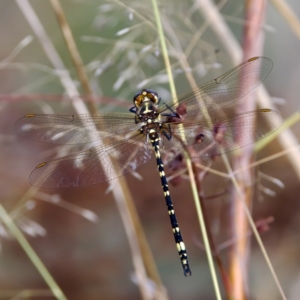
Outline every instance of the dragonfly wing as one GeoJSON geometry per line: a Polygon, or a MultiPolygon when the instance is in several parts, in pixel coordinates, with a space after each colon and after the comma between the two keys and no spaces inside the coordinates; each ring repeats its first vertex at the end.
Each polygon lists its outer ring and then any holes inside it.
{"type": "Polygon", "coordinates": [[[281,115],[276,111],[269,109],[262,109],[260,110],[247,112],[230,116],[223,117],[210,122],[204,121],[196,123],[182,124],[183,126],[178,126],[172,125],[171,130],[173,135],[173,139],[171,143],[165,142],[165,153],[170,153],[173,157],[182,152],[182,147],[179,141],[182,135],[185,135],[186,145],[191,146],[191,157],[210,157],[235,150],[252,143],[268,135],[280,127],[283,122],[281,115]]]}
{"type": "Polygon", "coordinates": [[[164,105],[160,109],[161,112],[169,112],[170,107],[174,112],[180,104],[186,104],[186,116],[202,115],[204,111],[211,111],[229,105],[245,96],[262,82],[268,75],[272,69],[273,65],[272,61],[268,58],[264,57],[254,57],[225,73],[217,78],[212,80],[201,86],[194,88],[190,93],[182,95],[170,102],[164,105]]]}
{"type": "Polygon", "coordinates": [[[138,132],[129,138],[123,138],[123,140],[117,140],[107,145],[101,145],[90,150],[68,155],[54,160],[48,163],[41,163],[32,172],[29,179],[30,183],[34,186],[48,188],[72,187],[87,186],[111,180],[124,174],[135,170],[141,165],[149,161],[152,153],[147,147],[144,140],[144,136],[138,132]]]}
{"type": "Polygon", "coordinates": [[[111,137],[111,135],[118,135],[123,136],[129,132],[138,129],[139,125],[135,124],[134,118],[133,114],[106,114],[93,116],[87,115],[67,115],[45,114],[28,114],[16,122],[15,127],[16,132],[21,135],[38,141],[57,144],[81,144],[95,141],[111,137]]]}

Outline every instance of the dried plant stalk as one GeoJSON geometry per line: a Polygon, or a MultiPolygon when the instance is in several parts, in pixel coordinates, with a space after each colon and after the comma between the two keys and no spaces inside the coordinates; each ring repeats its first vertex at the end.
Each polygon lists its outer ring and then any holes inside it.
{"type": "MultiPolygon", "coordinates": [[[[243,207],[242,200],[248,207],[251,211],[252,201],[254,176],[253,169],[247,168],[252,162],[253,144],[239,151],[239,154],[234,156],[233,163],[233,169],[244,169],[236,177],[240,192],[233,188],[232,191],[232,229],[233,237],[236,241],[231,250],[230,265],[230,273],[232,285],[232,299],[247,300],[247,284],[248,256],[249,251],[248,220],[243,207]]],[[[244,60],[262,54],[263,38],[262,26],[264,21],[265,9],[266,6],[265,1],[257,0],[248,0],[246,3],[244,35],[243,46],[244,60]]],[[[256,105],[255,100],[255,93],[250,93],[237,104],[235,109],[236,113],[254,110],[256,105]]],[[[243,138],[242,136],[237,138],[243,138]]]]}

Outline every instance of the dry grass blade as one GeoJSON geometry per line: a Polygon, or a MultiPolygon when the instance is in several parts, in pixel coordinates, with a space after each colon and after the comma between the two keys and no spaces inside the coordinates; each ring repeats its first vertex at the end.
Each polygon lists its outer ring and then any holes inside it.
{"type": "MultiPolygon", "coordinates": [[[[232,224],[231,224],[233,236],[238,240],[233,245],[231,250],[230,265],[230,269],[231,281],[233,286],[232,293],[233,298],[244,300],[247,299],[248,281],[248,257],[249,253],[248,222],[253,222],[252,219],[248,221],[248,217],[252,218],[249,213],[245,214],[245,210],[251,210],[253,196],[251,183],[254,177],[253,169],[246,167],[251,163],[252,159],[253,145],[235,155],[232,162],[233,170],[238,169],[243,169],[243,172],[238,173],[236,177],[236,186],[232,190],[231,194],[232,198],[232,224]]],[[[248,0],[246,4],[245,18],[246,22],[244,27],[243,44],[244,60],[262,53],[263,43],[263,33],[261,29],[264,22],[265,6],[265,1],[248,0]]],[[[242,99],[237,105],[235,109],[236,113],[243,111],[248,111],[254,109],[256,105],[255,100],[255,93],[251,93],[242,99]]],[[[250,130],[253,135],[254,129],[254,125],[250,130]]],[[[256,227],[252,228],[256,232],[256,227]]],[[[242,138],[241,134],[238,138],[242,138]]]]}

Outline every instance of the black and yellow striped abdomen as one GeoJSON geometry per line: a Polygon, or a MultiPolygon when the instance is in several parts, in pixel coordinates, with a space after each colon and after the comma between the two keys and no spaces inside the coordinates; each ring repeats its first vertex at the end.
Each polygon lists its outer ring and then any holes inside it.
{"type": "Polygon", "coordinates": [[[153,135],[150,140],[154,150],[156,158],[158,170],[160,176],[168,211],[175,240],[177,248],[183,268],[185,276],[191,275],[191,271],[189,266],[187,253],[180,230],[178,224],[173,205],[168,186],[168,183],[165,175],[164,168],[160,153],[159,146],[159,142],[160,138],[156,135],[153,135]]]}

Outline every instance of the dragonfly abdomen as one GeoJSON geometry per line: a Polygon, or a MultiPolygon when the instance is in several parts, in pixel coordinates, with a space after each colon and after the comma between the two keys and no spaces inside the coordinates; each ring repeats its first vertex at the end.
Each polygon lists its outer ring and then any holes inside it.
{"type": "Polygon", "coordinates": [[[160,152],[159,147],[160,138],[157,134],[153,134],[150,138],[150,141],[153,147],[155,153],[157,165],[159,173],[161,180],[163,190],[170,219],[173,233],[177,248],[180,258],[184,272],[184,276],[191,275],[191,271],[189,266],[187,253],[180,230],[178,224],[169,190],[167,179],[164,170],[164,166],[162,161],[160,152]]]}

